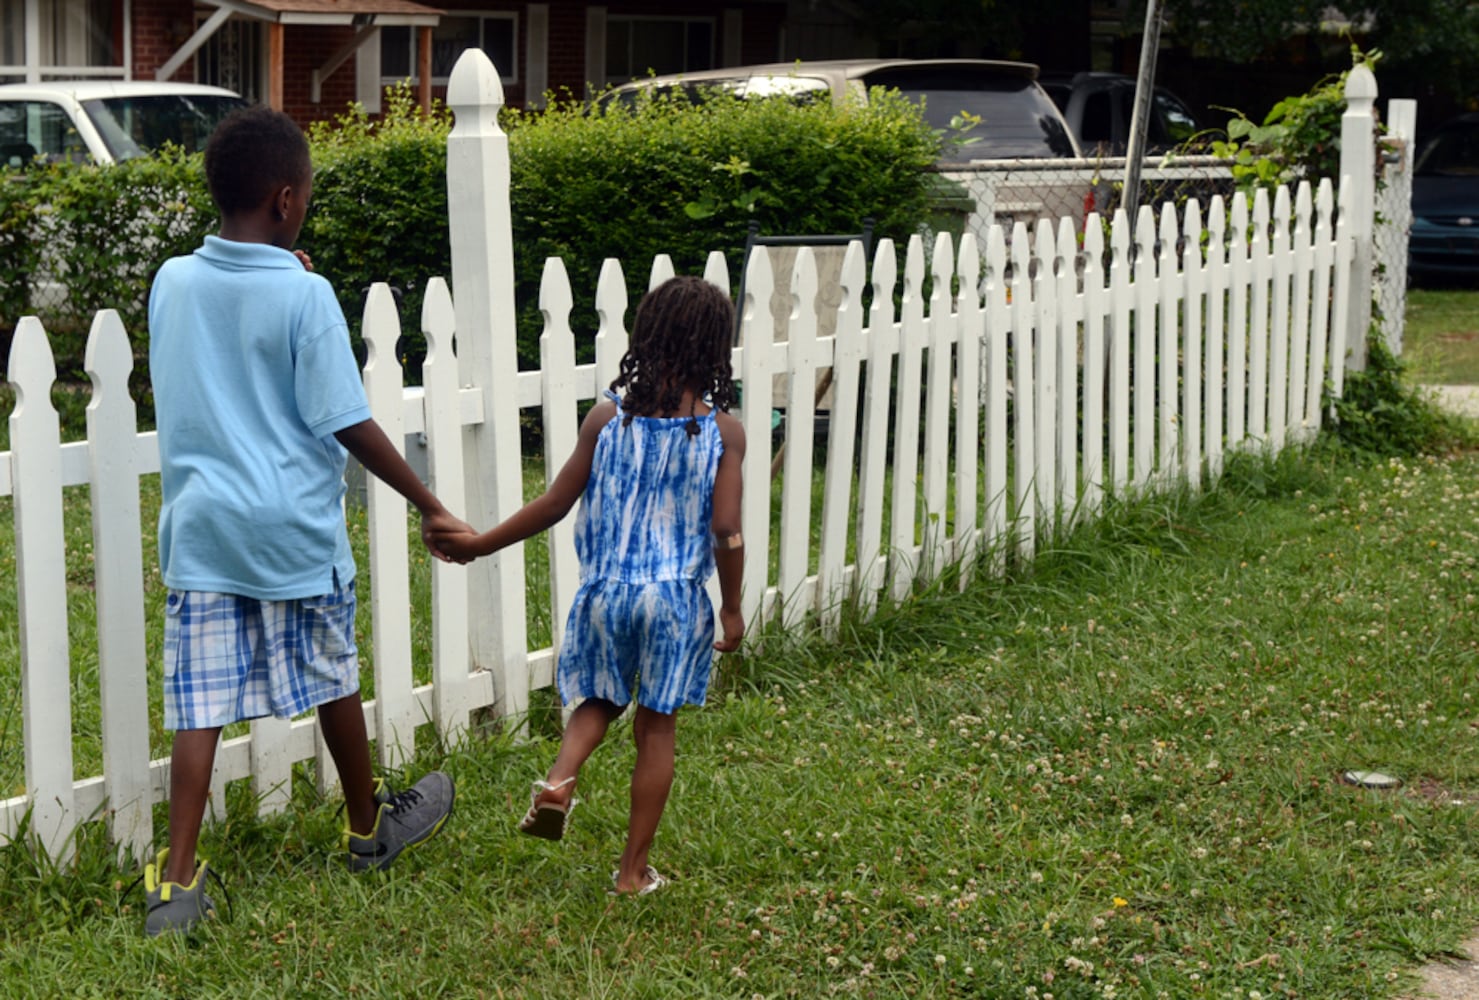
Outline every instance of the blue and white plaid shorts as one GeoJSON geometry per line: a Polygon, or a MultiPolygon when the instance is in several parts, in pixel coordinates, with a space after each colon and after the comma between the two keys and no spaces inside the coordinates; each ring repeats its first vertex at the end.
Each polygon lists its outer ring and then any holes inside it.
{"type": "Polygon", "coordinates": [[[167,730],[207,729],[271,714],[286,719],[359,690],[359,667],[354,633],[356,601],[353,581],[331,594],[298,600],[266,601],[234,594],[170,590],[167,597],[164,639],[164,725],[167,730]]]}

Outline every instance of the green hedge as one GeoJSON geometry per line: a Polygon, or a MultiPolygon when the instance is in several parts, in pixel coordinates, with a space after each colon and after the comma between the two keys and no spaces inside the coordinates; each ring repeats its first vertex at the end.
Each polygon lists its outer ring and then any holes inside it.
{"type": "MultiPolygon", "coordinates": [[[[719,94],[699,105],[667,99],[601,109],[570,101],[538,113],[507,112],[514,239],[521,364],[536,364],[541,323],[536,298],[546,256],[563,257],[577,303],[572,323],[584,335],[595,332],[593,300],[599,267],[608,256],[622,261],[634,301],[644,291],[653,256],[668,252],[680,271],[698,271],[710,250],[724,251],[736,273],[750,218],[767,234],[855,232],[871,216],[878,234],[906,238],[927,218],[937,139],[911,104],[897,94],[874,94],[865,108],[741,101],[719,94]]],[[[216,224],[197,156],[169,154],[104,168],[58,164],[7,175],[0,187],[0,329],[10,330],[19,314],[38,311],[53,335],[62,372],[80,375],[82,348],[93,310],[116,306],[142,348],[148,284],[163,259],[192,250],[216,224]],[[29,275],[41,267],[36,249],[47,242],[66,251],[63,267],[72,293],[64,308],[28,300],[29,275]]],[[[403,354],[413,381],[419,376],[421,298],[429,277],[450,274],[445,161],[450,115],[444,108],[424,116],[405,89],[391,94],[383,118],[373,121],[359,111],[309,130],[316,170],[312,206],[299,243],[335,287],[356,331],[365,288],[384,280],[402,291],[403,354]]]]}
{"type": "Polygon", "coordinates": [[[46,322],[61,379],[81,380],[86,337],[97,310],[116,308],[136,343],[146,341],[147,295],[155,270],[168,257],[190,252],[216,224],[217,214],[204,184],[199,156],[170,151],[105,167],[70,164],[39,164],[5,175],[0,187],[0,319],[6,357],[14,326],[20,315],[37,314],[46,322]],[[56,295],[57,286],[65,287],[64,301],[56,295]]]}

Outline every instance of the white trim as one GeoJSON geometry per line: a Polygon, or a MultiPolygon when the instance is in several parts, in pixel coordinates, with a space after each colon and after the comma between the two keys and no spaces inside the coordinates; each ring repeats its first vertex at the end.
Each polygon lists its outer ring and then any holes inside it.
{"type": "Polygon", "coordinates": [[[383,86],[381,82],[381,53],[379,43],[360,48],[355,54],[355,86],[356,100],[368,114],[379,115],[382,111],[383,86]]]}
{"type": "Polygon", "coordinates": [[[232,11],[224,5],[217,8],[167,61],[155,70],[154,79],[158,81],[166,81],[189,60],[201,46],[213,36],[232,15],[232,11]]]}
{"type": "Polygon", "coordinates": [[[527,7],[525,64],[526,68],[525,106],[531,108],[542,107],[548,86],[549,8],[548,3],[529,3],[527,7]]]}
{"type": "Polygon", "coordinates": [[[26,0],[25,6],[24,43],[25,78],[27,83],[40,83],[44,68],[40,65],[41,53],[40,5],[39,0],[26,0]]]}
{"type": "Polygon", "coordinates": [[[606,78],[607,7],[603,6],[591,6],[587,8],[586,23],[585,79],[588,97],[592,96],[590,92],[592,87],[601,88],[606,78]]]}
{"type": "Polygon", "coordinates": [[[132,38],[132,0],[123,0],[123,26],[122,59],[124,66],[124,81],[131,81],[133,77],[132,38]]]}
{"type": "Polygon", "coordinates": [[[330,77],[363,46],[368,42],[379,38],[379,28],[370,23],[357,27],[353,36],[342,45],[320,67],[316,67],[310,74],[310,101],[314,104],[322,103],[322,83],[330,77]]]}

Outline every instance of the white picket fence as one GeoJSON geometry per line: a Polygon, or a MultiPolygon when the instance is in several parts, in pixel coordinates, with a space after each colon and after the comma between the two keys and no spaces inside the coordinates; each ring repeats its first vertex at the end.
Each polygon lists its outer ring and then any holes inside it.
{"type": "MultiPolygon", "coordinates": [[[[1370,213],[1370,192],[1351,193],[1365,169],[1348,173],[1339,213],[1331,181],[1257,197],[1115,218],[1107,234],[1094,218],[1081,235],[1070,221],[1009,233],[910,241],[902,254],[885,239],[869,262],[857,243],[846,251],[833,333],[818,336],[816,263],[809,249],[795,255],[787,341],[777,341],[769,301],[775,278],[763,247],[750,260],[735,365],[743,390],[747,618],[831,630],[848,601],[866,610],[959,563],[963,579],[1030,556],[1042,538],[1099,510],[1105,498],[1215,480],[1230,449],[1276,450],[1311,438],[1322,421],[1322,385],[1339,387],[1360,301],[1370,299],[1370,279],[1351,269],[1359,255],[1352,204],[1370,213]],[[769,571],[772,392],[778,382],[789,401],[779,516],[779,567],[769,571]],[[821,511],[813,511],[813,382],[824,367],[833,372],[821,511]]],[[[166,796],[168,759],[150,759],[145,626],[139,504],[139,479],[159,471],[155,435],[138,432],[127,384],[133,353],[115,313],[99,313],[86,354],[93,387],[86,441],[60,446],[51,350],[38,320],[21,322],[8,368],[17,396],[0,490],[14,502],[26,791],[0,803],[0,839],[15,838],[29,812],[29,832],[44,849],[65,857],[77,823],[102,815],[122,853],[140,857],[153,841],[151,806],[166,796]],[[103,774],[75,777],[62,489],[88,485],[92,497],[103,774]]],[[[448,153],[455,300],[439,278],[426,294],[424,390],[405,390],[393,347],[401,330],[388,288],[375,286],[365,308],[366,384],[373,411],[393,442],[426,432],[433,489],[454,509],[481,526],[510,515],[522,502],[519,412],[539,414],[551,477],[577,440],[577,403],[595,398],[618,370],[630,308],[619,263],[609,260],[598,281],[595,363],[576,364],[570,288],[561,260],[547,261],[540,298],[545,317],[539,371],[516,371],[507,145],[495,119],[503,98],[496,71],[478,51],[459,61],[448,94],[456,119],[448,153]]],[[[443,736],[465,731],[474,709],[518,718],[531,690],[552,684],[554,648],[527,649],[523,547],[467,566],[433,565],[432,683],[413,684],[407,509],[398,495],[373,480],[368,488],[375,697],[365,708],[382,764],[399,764],[414,750],[416,725],[431,720],[443,736]]],[[[213,788],[219,803],[227,782],[249,778],[264,813],[284,806],[294,764],[315,758],[325,787],[334,779],[311,718],[257,721],[218,754],[213,788]]],[[[555,646],[578,579],[571,522],[551,531],[549,599],[555,646]]],[[[707,279],[731,287],[722,255],[710,256],[707,279]]],[[[652,284],[674,273],[670,260],[657,259],[652,284]]],[[[1372,101],[1358,94],[1350,113],[1370,117],[1372,101]]]]}

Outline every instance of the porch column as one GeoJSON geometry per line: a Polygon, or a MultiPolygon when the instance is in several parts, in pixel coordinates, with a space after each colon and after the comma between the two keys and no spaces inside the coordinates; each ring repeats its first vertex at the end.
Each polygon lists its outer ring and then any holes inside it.
{"type": "Polygon", "coordinates": [[[432,27],[422,26],[417,28],[417,78],[418,82],[417,93],[419,106],[424,113],[429,113],[431,109],[432,65],[432,27]]]}
{"type": "Polygon", "coordinates": [[[267,103],[270,108],[280,111],[284,110],[284,47],[285,27],[279,20],[268,23],[268,68],[267,103]]]}

